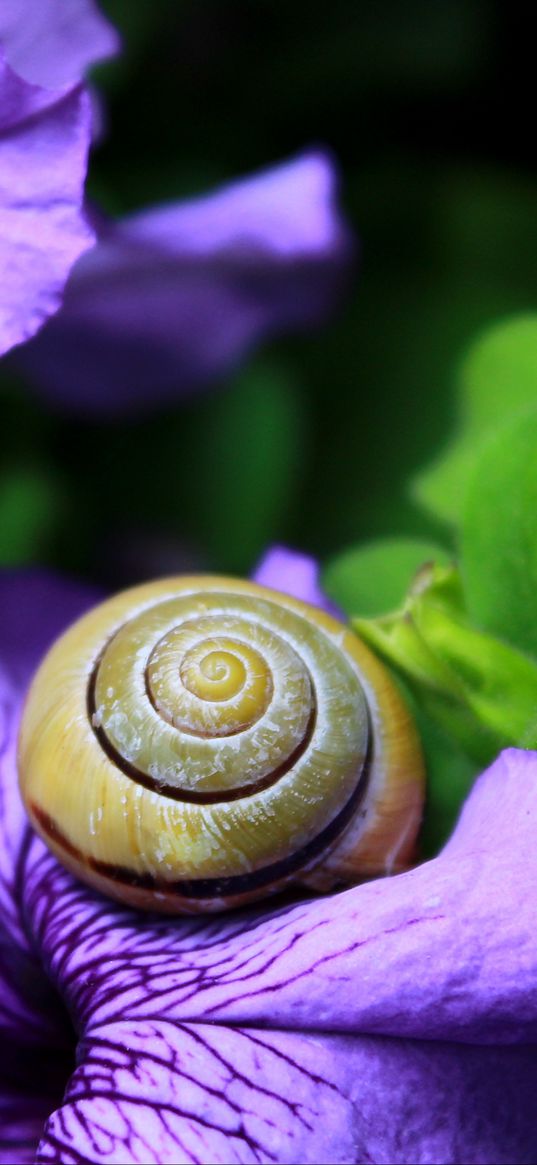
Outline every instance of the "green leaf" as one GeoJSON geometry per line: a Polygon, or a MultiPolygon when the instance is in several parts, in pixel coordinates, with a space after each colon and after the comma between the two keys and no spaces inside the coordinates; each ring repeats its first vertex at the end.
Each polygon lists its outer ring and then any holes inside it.
{"type": "Polygon", "coordinates": [[[472,346],[462,365],[460,377],[461,391],[464,404],[464,426],[469,434],[481,434],[485,428],[496,427],[501,420],[513,418],[516,413],[537,405],[537,314],[525,314],[501,322],[489,330],[472,346]]]}
{"type": "Polygon", "coordinates": [[[0,565],[12,567],[27,565],[47,557],[48,544],[56,530],[62,509],[62,495],[58,484],[46,469],[18,466],[5,471],[0,478],[0,565]]]}
{"type": "Polygon", "coordinates": [[[471,476],[478,452],[486,437],[501,427],[503,423],[537,405],[537,314],[524,314],[501,322],[486,331],[471,347],[463,360],[459,376],[459,383],[456,432],[452,441],[434,462],[416,476],[411,488],[411,495],[443,520],[456,522],[461,520],[471,476]]]}
{"type": "Polygon", "coordinates": [[[455,569],[428,566],[418,575],[402,608],[391,615],[375,619],[353,619],[352,623],[360,636],[401,676],[419,702],[420,709],[445,731],[470,759],[479,764],[488,763],[504,747],[510,745],[537,746],[537,663],[506,643],[475,628],[467,618],[459,574],[455,569]]]}
{"type": "Polygon", "coordinates": [[[485,629],[507,639],[525,652],[537,655],[537,409],[503,429],[487,442],[473,469],[462,526],[462,563],[470,615],[485,629]]]}
{"type": "Polygon", "coordinates": [[[464,507],[470,476],[475,459],[476,443],[474,439],[461,436],[453,444],[423,470],[418,473],[410,484],[410,496],[422,505],[426,511],[447,523],[458,525],[464,507]]]}
{"type": "Polygon", "coordinates": [[[420,836],[421,856],[425,858],[433,856],[451,835],[462,805],[480,768],[447,733],[421,708],[419,699],[413,697],[405,687],[404,694],[417,726],[426,761],[427,781],[424,815],[420,836]]]}
{"type": "Polygon", "coordinates": [[[373,616],[394,608],[401,603],[415,574],[425,563],[433,561],[447,565],[449,556],[435,544],[425,540],[406,538],[382,539],[351,548],[331,561],[323,572],[322,585],[329,596],[349,615],[373,616]]]}
{"type": "Polygon", "coordinates": [[[202,535],[212,561],[217,568],[240,573],[247,572],[269,543],[285,538],[285,526],[301,476],[304,436],[307,426],[299,390],[285,368],[260,361],[243,373],[232,388],[212,397],[199,415],[200,427],[192,430],[193,449],[197,454],[197,468],[191,481],[197,528],[202,535]]]}

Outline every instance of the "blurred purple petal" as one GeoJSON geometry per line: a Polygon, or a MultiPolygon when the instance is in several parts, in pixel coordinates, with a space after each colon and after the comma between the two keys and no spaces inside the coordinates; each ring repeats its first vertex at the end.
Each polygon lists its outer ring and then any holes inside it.
{"type": "Polygon", "coordinates": [[[95,595],[87,588],[63,582],[37,570],[16,572],[0,572],[0,945],[0,1032],[4,1041],[8,1037],[27,1043],[45,1043],[56,1038],[59,1007],[29,939],[22,904],[27,853],[33,836],[19,798],[16,765],[17,729],[25,688],[43,653],[60,631],[94,600],[95,595]]]}
{"type": "Polygon", "coordinates": [[[25,80],[44,87],[54,89],[79,81],[91,65],[116,53],[120,45],[118,33],[99,11],[93,0],[2,0],[0,6],[0,40],[11,67],[25,80]]]}
{"type": "MultiPolygon", "coordinates": [[[[58,1015],[60,1008],[29,938],[24,916],[23,899],[26,857],[32,836],[19,796],[16,767],[16,735],[23,693],[9,673],[9,661],[7,667],[0,666],[0,1038],[4,1049],[8,1040],[14,1048],[47,1046],[56,1042],[59,1029],[58,1015]]],[[[14,1061],[9,1055],[9,1065],[14,1061]]]]}
{"type": "Polygon", "coordinates": [[[335,617],[344,621],[346,617],[324,593],[319,584],[319,566],[316,560],[307,555],[279,546],[274,546],[267,551],[257,566],[252,576],[254,581],[269,588],[281,591],[303,601],[319,607],[335,617]]]}
{"type": "Polygon", "coordinates": [[[84,216],[82,203],[90,129],[90,113],[87,97],[77,88],[53,92],[27,84],[0,58],[0,266],[3,272],[0,295],[0,354],[30,337],[59,306],[66,279],[76,259],[93,244],[94,236],[84,216]]]}
{"type": "Polygon", "coordinates": [[[23,690],[44,653],[58,635],[84,611],[103,597],[97,589],[86,584],[69,580],[39,569],[0,570],[0,609],[2,616],[0,623],[0,660],[4,668],[19,689],[23,690]]]}
{"type": "MultiPolygon", "coordinates": [[[[34,1165],[36,1158],[36,1149],[42,1134],[43,1126],[49,1111],[50,1098],[39,1094],[35,1096],[26,1088],[18,1089],[10,1082],[4,1082],[0,1072],[0,1165],[34,1165]]],[[[6,1050],[3,1046],[1,1054],[6,1055],[6,1050]]]]}
{"type": "Polygon", "coordinates": [[[54,1047],[30,1048],[18,1043],[8,1043],[2,1038],[2,1064],[0,1068],[0,1165],[33,1165],[45,1122],[50,1112],[62,1102],[66,1079],[74,1068],[74,1058],[71,1050],[58,1052],[54,1047]]]}
{"type": "Polygon", "coordinates": [[[80,261],[72,275],[61,314],[21,356],[31,381],[55,402],[83,412],[110,414],[137,410],[178,397],[231,371],[255,344],[280,330],[307,326],[322,318],[332,302],[348,260],[349,238],[336,206],[336,180],[331,162],[321,153],[311,153],[188,203],[152,209],[103,228],[98,246],[80,261]]]}
{"type": "Polygon", "coordinates": [[[19,798],[16,768],[17,729],[25,688],[43,653],[57,635],[97,597],[87,588],[61,581],[39,571],[4,572],[0,572],[0,1012],[0,1044],[3,1050],[0,1071],[0,1162],[21,1165],[35,1161],[35,1152],[47,1114],[61,1102],[64,1086],[72,1067],[72,1032],[59,996],[53,989],[36,954],[28,930],[23,906],[27,856],[33,837],[19,798]]]}

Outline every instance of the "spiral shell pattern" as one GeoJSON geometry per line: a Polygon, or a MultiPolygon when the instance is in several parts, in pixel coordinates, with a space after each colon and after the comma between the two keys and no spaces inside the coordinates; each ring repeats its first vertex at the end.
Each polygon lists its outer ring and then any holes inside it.
{"type": "MultiPolygon", "coordinates": [[[[29,695],[20,737],[21,789],[33,822],[63,862],[92,884],[133,904],[177,911],[215,909],[250,900],[297,879],[323,888],[355,874],[356,853],[361,851],[366,875],[380,820],[376,802],[387,765],[395,779],[387,816],[390,848],[404,831],[403,851],[414,841],[421,803],[422,769],[415,735],[398,696],[376,662],[352,633],[321,611],[275,592],[234,580],[202,577],[168,580],[132,590],[94,609],[56,643],[36,676],[29,695]],[[392,735],[381,724],[388,707],[394,723],[392,735]],[[381,698],[375,685],[381,674],[381,698]],[[398,810],[396,830],[391,817],[398,810]]],[[[382,868],[388,854],[372,859],[382,868]]]]}

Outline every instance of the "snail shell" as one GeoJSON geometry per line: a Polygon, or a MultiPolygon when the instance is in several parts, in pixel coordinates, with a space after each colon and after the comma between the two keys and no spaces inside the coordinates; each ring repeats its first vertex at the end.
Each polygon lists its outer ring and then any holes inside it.
{"type": "Polygon", "coordinates": [[[405,868],[411,860],[422,809],[424,779],[421,753],[414,726],[387,672],[352,632],[319,609],[255,584],[222,577],[202,576],[162,580],[129,590],[93,609],[70,628],[52,647],[33,680],[23,715],[19,748],[21,791],[33,825],[64,865],[104,893],[135,906],[179,914],[219,910],[258,899],[293,882],[320,890],[405,868]]]}

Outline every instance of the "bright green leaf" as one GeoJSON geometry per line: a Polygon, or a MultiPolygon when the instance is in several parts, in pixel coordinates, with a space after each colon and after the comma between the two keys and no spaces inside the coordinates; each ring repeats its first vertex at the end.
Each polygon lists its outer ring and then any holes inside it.
{"type": "Polygon", "coordinates": [[[467,756],[478,764],[488,763],[505,746],[537,747],[537,663],[505,642],[476,628],[467,617],[459,573],[453,568],[428,566],[417,576],[402,607],[392,614],[373,619],[355,618],[351,621],[360,636],[399,674],[412,691],[422,712],[428,716],[458,744],[467,756]]]}
{"type": "Polygon", "coordinates": [[[440,564],[448,564],[448,555],[433,543],[424,540],[405,538],[393,538],[367,543],[348,550],[331,561],[323,572],[322,583],[329,596],[349,615],[376,616],[399,605],[407,591],[414,575],[425,563],[434,561],[440,564]]]}
{"type": "Polygon", "coordinates": [[[474,620],[487,630],[509,640],[525,652],[537,654],[537,409],[503,429],[487,442],[473,469],[462,527],[462,562],[469,609],[474,620]]]}
{"type": "Polygon", "coordinates": [[[462,365],[460,379],[465,429],[475,435],[481,435],[486,428],[496,427],[501,420],[513,418],[516,413],[537,405],[537,314],[525,314],[501,322],[489,330],[472,346],[462,365]]]}
{"type": "Polygon", "coordinates": [[[537,314],[524,314],[501,322],[489,329],[472,345],[463,361],[459,375],[458,416],[455,436],[444,451],[414,479],[410,494],[430,510],[445,521],[459,521],[463,513],[468,486],[478,450],[485,439],[505,422],[537,405],[537,314]]]}

